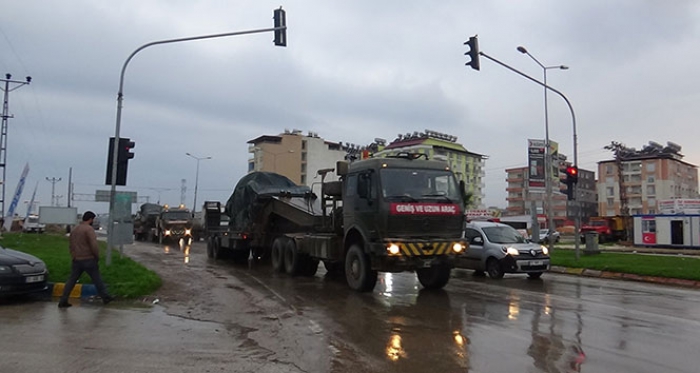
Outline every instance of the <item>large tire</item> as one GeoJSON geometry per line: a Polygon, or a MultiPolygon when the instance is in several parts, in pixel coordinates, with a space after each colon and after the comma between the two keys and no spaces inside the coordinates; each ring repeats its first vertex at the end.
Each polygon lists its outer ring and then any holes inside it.
{"type": "Polygon", "coordinates": [[[272,266],[274,271],[280,273],[284,271],[284,251],[286,240],[286,238],[282,237],[277,237],[273,242],[271,250],[271,258],[272,266]]]}
{"type": "Polygon", "coordinates": [[[212,249],[213,257],[215,260],[220,260],[224,258],[225,254],[221,247],[220,242],[218,238],[214,238],[213,241],[212,249]]]}
{"type": "Polygon", "coordinates": [[[213,249],[213,242],[215,239],[216,238],[212,237],[207,240],[207,257],[210,258],[214,258],[213,249]]]}
{"type": "Polygon", "coordinates": [[[346,255],[345,268],[346,280],[350,288],[357,291],[362,292],[372,291],[376,284],[377,280],[377,272],[371,269],[370,260],[359,245],[353,244],[349,249],[346,255]]]}
{"type": "Polygon", "coordinates": [[[421,268],[416,271],[418,279],[422,286],[426,289],[440,289],[444,287],[449,281],[451,273],[451,268],[446,265],[438,265],[427,268],[421,268]]]}
{"type": "Polygon", "coordinates": [[[284,267],[287,274],[291,276],[295,276],[301,274],[304,261],[302,256],[297,250],[295,241],[291,239],[288,239],[285,245],[284,252],[284,267]]]}
{"type": "Polygon", "coordinates": [[[500,279],[504,277],[504,271],[500,263],[497,259],[493,258],[489,258],[487,261],[486,266],[486,270],[489,276],[493,279],[500,279]]]}

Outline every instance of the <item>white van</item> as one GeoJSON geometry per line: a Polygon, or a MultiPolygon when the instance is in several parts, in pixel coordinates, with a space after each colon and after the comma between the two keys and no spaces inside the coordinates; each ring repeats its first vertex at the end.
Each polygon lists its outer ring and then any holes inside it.
{"type": "Polygon", "coordinates": [[[30,215],[26,217],[23,223],[23,231],[31,233],[43,233],[45,229],[45,224],[39,222],[39,215],[30,215]]]}
{"type": "Polygon", "coordinates": [[[535,279],[540,278],[542,274],[550,268],[550,259],[547,247],[530,242],[515,229],[508,225],[494,222],[480,221],[473,221],[466,224],[463,237],[469,242],[469,248],[465,254],[457,260],[456,267],[475,270],[475,275],[483,275],[487,272],[490,277],[498,279],[503,277],[505,273],[527,273],[530,278],[535,279]]]}

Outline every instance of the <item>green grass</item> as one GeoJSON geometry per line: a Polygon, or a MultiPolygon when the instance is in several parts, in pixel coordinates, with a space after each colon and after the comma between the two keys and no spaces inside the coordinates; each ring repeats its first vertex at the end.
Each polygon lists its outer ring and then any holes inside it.
{"type": "Polygon", "coordinates": [[[614,253],[605,252],[595,255],[584,255],[581,249],[579,261],[575,261],[575,251],[566,249],[555,249],[551,256],[551,264],[555,266],[582,268],[650,276],[696,280],[700,281],[700,258],[691,257],[614,253]]]}
{"type": "MultiPolygon", "coordinates": [[[[105,266],[106,248],[106,243],[99,240],[100,250],[100,269],[102,277],[112,295],[127,298],[132,298],[144,296],[150,294],[160,287],[162,283],[160,277],[154,272],[147,269],[129,258],[120,256],[118,251],[113,251],[111,266],[105,266]]],[[[71,260],[68,245],[68,239],[65,235],[45,234],[3,233],[0,243],[3,247],[21,251],[35,256],[43,260],[49,269],[49,282],[64,282],[68,279],[71,269],[71,260]]],[[[83,274],[78,283],[91,283],[91,280],[87,274],[83,274]]]]}

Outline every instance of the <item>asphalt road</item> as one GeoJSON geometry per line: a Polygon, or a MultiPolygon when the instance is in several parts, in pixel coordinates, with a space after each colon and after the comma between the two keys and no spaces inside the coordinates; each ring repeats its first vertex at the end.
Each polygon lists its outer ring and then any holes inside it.
{"type": "Polygon", "coordinates": [[[126,247],[127,254],[162,275],[165,284],[154,296],[134,302],[121,301],[107,307],[84,302],[66,310],[57,310],[55,301],[13,300],[0,303],[0,372],[23,371],[167,372],[248,371],[271,372],[633,372],[697,372],[700,359],[695,352],[700,342],[700,292],[660,285],[549,274],[536,282],[523,275],[507,275],[502,281],[473,277],[469,271],[456,270],[445,291],[424,292],[412,273],[381,275],[373,293],[359,294],[348,289],[342,280],[326,277],[322,265],[314,278],[292,278],[274,273],[266,266],[243,267],[207,259],[203,243],[187,247],[140,244],[126,247]]]}

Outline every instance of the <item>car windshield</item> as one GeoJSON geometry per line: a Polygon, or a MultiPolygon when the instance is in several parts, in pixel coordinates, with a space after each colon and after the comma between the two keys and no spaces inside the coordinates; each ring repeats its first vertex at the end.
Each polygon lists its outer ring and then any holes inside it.
{"type": "Polygon", "coordinates": [[[484,227],[483,230],[487,237],[490,242],[495,243],[502,244],[525,243],[527,242],[525,238],[518,232],[513,228],[509,226],[494,226],[492,227],[484,227]]]}
{"type": "Polygon", "coordinates": [[[422,170],[410,169],[381,169],[381,176],[382,189],[384,198],[391,199],[406,199],[411,201],[424,200],[436,200],[439,202],[443,201],[447,203],[457,203],[462,200],[458,185],[451,171],[426,169],[422,170]]]}

